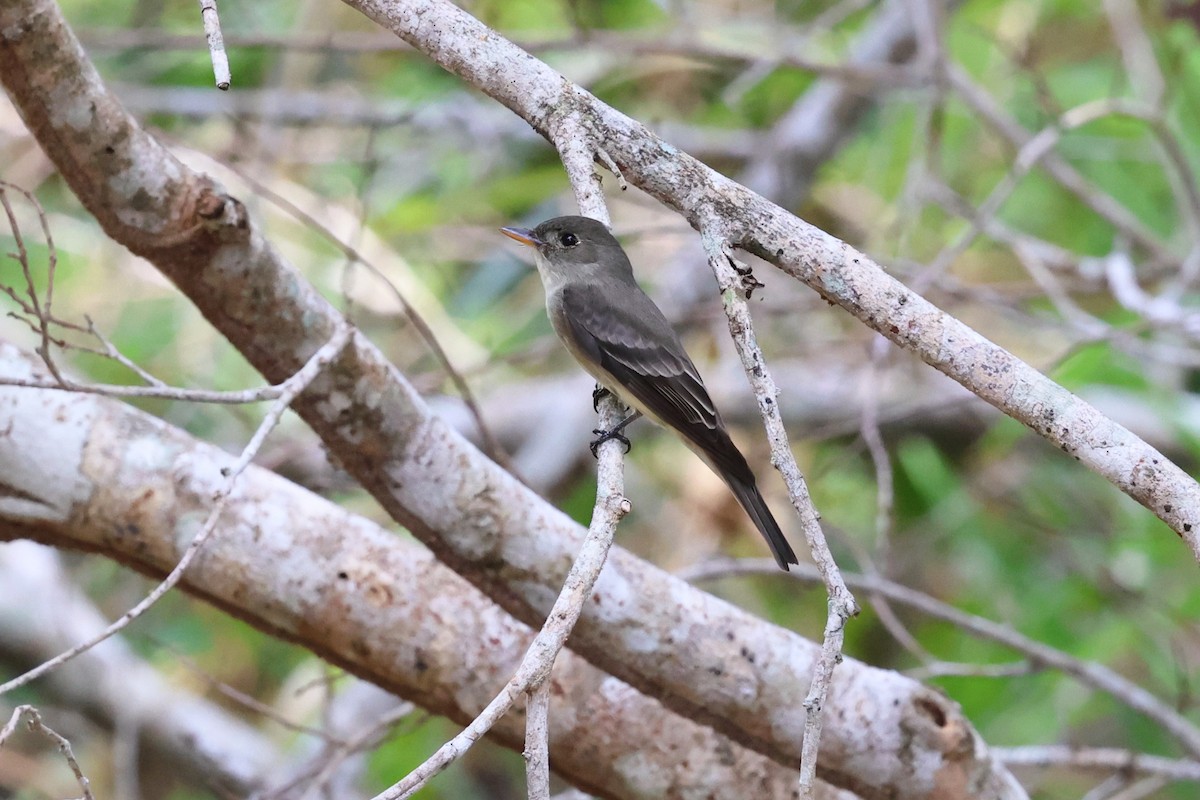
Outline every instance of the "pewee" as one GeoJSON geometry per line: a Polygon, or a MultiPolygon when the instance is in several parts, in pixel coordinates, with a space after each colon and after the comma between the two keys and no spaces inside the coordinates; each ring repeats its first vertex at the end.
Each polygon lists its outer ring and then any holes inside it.
{"type": "Polygon", "coordinates": [[[601,436],[592,446],[615,437],[627,443],[620,431],[641,414],[676,433],[723,480],[765,538],[779,566],[785,570],[798,561],[760,493],[749,465],[731,440],[697,370],[665,316],[636,282],[629,259],[616,239],[602,223],[586,217],[568,216],[547,220],[532,230],[512,227],[500,229],[510,238],[534,248],[537,267],[545,289],[548,314],[555,332],[572,355],[598,383],[635,411],[611,431],[597,431],[601,436]]]}

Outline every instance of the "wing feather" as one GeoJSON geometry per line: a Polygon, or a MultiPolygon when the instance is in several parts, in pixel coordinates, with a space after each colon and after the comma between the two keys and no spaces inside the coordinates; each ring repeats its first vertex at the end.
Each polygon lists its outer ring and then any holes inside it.
{"type": "Polygon", "coordinates": [[[702,451],[723,471],[736,478],[753,480],[748,465],[731,441],[698,372],[674,330],[658,308],[640,289],[619,291],[601,284],[572,284],[563,288],[561,296],[562,310],[570,332],[579,348],[591,356],[655,417],[676,429],[702,451]],[[611,298],[618,293],[622,302],[614,303],[611,298]]]}

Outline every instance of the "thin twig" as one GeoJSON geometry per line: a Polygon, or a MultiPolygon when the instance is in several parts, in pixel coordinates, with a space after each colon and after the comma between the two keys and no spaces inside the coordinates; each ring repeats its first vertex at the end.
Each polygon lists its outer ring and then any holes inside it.
{"type": "Polygon", "coordinates": [[[217,692],[225,698],[253,713],[270,720],[288,730],[305,734],[337,744],[342,744],[332,740],[327,732],[319,728],[290,720],[270,705],[212,676],[202,668],[196,662],[170,643],[153,637],[149,637],[155,646],[171,653],[174,663],[182,667],[194,677],[207,685],[209,689],[217,692]]]}
{"type": "MultiPolygon", "coordinates": [[[[862,550],[856,555],[866,571],[873,574],[887,573],[890,560],[894,502],[894,478],[891,460],[882,436],[879,419],[879,385],[883,365],[889,351],[889,343],[882,336],[874,336],[870,346],[870,358],[861,382],[862,411],[859,430],[875,469],[876,485],[876,507],[874,555],[869,555],[852,537],[844,537],[852,550],[862,550]]],[[[885,598],[877,594],[871,594],[869,598],[883,627],[908,651],[928,664],[935,660],[905,626],[885,598]]]]}
{"type": "Polygon", "coordinates": [[[1049,768],[1067,767],[1084,771],[1113,770],[1140,775],[1153,775],[1177,781],[1187,781],[1200,782],[1200,761],[1181,759],[1172,759],[1115,748],[1075,747],[1064,745],[1034,745],[1019,747],[992,747],[991,752],[1004,763],[1013,766],[1049,768]]]}
{"type": "Polygon", "coordinates": [[[1166,83],[1155,54],[1153,44],[1148,35],[1136,3],[1131,0],[1104,0],[1103,4],[1115,42],[1120,50],[1125,70],[1132,88],[1142,101],[1159,111],[1164,98],[1166,83]]]}
{"type": "MultiPolygon", "coordinates": [[[[548,616],[545,624],[535,637],[513,676],[502,690],[466,728],[445,744],[432,756],[398,783],[376,796],[373,800],[399,800],[410,797],[430,780],[460,757],[515,705],[519,698],[548,679],[555,659],[579,617],[607,556],[617,524],[629,509],[629,502],[623,497],[622,454],[621,444],[614,439],[601,445],[598,452],[597,494],[591,524],[578,555],[548,616]]],[[[610,397],[601,403],[600,426],[609,430],[621,420],[620,405],[610,397]]]]}
{"type": "Polygon", "coordinates": [[[229,89],[231,82],[231,75],[217,8],[216,0],[200,0],[200,6],[206,39],[209,50],[217,88],[224,91],[229,89]]]}
{"type": "Polygon", "coordinates": [[[550,682],[546,681],[529,692],[526,707],[526,729],[525,748],[523,754],[526,764],[527,800],[549,800],[550,795],[549,774],[549,751],[548,742],[549,732],[549,698],[550,682]]]}
{"type": "Polygon", "coordinates": [[[609,153],[602,147],[596,147],[596,154],[599,159],[615,178],[618,186],[621,191],[627,191],[628,185],[619,167],[609,153]]]}
{"type": "Polygon", "coordinates": [[[1127,776],[1120,774],[1115,774],[1082,796],[1080,800],[1140,800],[1153,795],[1165,786],[1168,781],[1162,777],[1153,776],[1137,781],[1131,781],[1127,776]]]}
{"type": "Polygon", "coordinates": [[[44,210],[34,194],[11,183],[0,181],[0,205],[4,208],[17,251],[11,255],[21,266],[26,284],[27,301],[11,286],[0,286],[0,290],[18,304],[22,311],[35,319],[28,319],[14,315],[28,324],[41,341],[37,351],[54,380],[34,378],[0,378],[0,384],[39,389],[57,390],[117,397],[156,398],[214,404],[245,404],[277,399],[281,393],[281,386],[269,386],[237,391],[196,390],[171,387],[143,369],[119,351],[100,331],[90,317],[85,316],[86,326],[56,317],[51,312],[57,262],[57,250],[44,210]],[[68,348],[116,360],[146,382],[147,386],[130,386],[118,384],[87,384],[74,381],[59,370],[51,354],[51,347],[68,348]],[[47,284],[44,301],[40,300],[33,277],[33,272],[24,238],[7,194],[10,190],[21,194],[34,209],[39,221],[47,249],[47,284]],[[50,331],[53,326],[89,335],[100,343],[99,350],[69,343],[52,335],[50,331]]]}
{"type": "Polygon", "coordinates": [[[879,420],[879,384],[882,373],[881,368],[888,352],[888,341],[881,336],[873,336],[870,348],[870,358],[861,380],[862,411],[860,423],[860,433],[867,448],[874,466],[876,475],[875,558],[886,573],[889,560],[894,502],[893,472],[891,461],[882,437],[879,420]]]}
{"type": "MultiPolygon", "coordinates": [[[[1049,176],[1122,233],[1164,262],[1178,262],[1178,256],[1154,233],[1126,208],[1091,183],[1068,162],[1056,154],[1050,154],[1041,159],[1041,166],[1049,176]]],[[[1024,149],[1035,136],[1018,123],[994,97],[977,84],[965,70],[951,63],[946,72],[947,80],[959,98],[987,125],[1016,147],[1024,149]]]]}
{"type": "MultiPolygon", "coordinates": [[[[167,384],[144,369],[122,353],[110,340],[101,333],[90,316],[84,315],[88,333],[100,343],[102,349],[96,354],[115,360],[142,379],[147,385],[156,387],[167,388],[167,384]]],[[[53,281],[48,285],[46,307],[49,314],[50,301],[53,281]]]]}
{"type": "MultiPolygon", "coordinates": [[[[773,68],[787,67],[838,80],[859,91],[872,91],[883,88],[919,87],[927,83],[927,76],[919,71],[889,65],[842,63],[810,59],[798,53],[795,36],[787,36],[788,48],[775,48],[764,54],[760,42],[753,48],[729,45],[724,31],[664,39],[660,36],[636,38],[626,31],[610,32],[591,30],[582,35],[562,37],[516,40],[530,53],[591,50],[609,56],[615,53],[632,56],[674,55],[689,58],[740,63],[766,63],[773,68]]],[[[258,34],[233,34],[223,39],[230,45],[240,48],[271,48],[299,52],[310,52],[358,54],[412,52],[412,46],[392,36],[366,31],[333,31],[326,33],[258,34]]],[[[201,43],[198,36],[151,29],[106,29],[85,30],[80,36],[92,50],[152,49],[156,51],[191,50],[201,43]]],[[[850,7],[868,5],[871,0],[856,0],[850,7]]]]}
{"type": "Polygon", "coordinates": [[[116,397],[157,398],[200,403],[229,405],[254,403],[277,399],[282,395],[284,383],[278,386],[267,386],[251,389],[227,391],[199,390],[157,386],[131,386],[115,384],[84,384],[65,378],[61,383],[53,380],[30,378],[5,378],[0,378],[0,385],[6,385],[36,389],[71,392],[116,397]]]}
{"type": "MultiPolygon", "coordinates": [[[[935,678],[952,676],[957,677],[1002,678],[1023,677],[1042,672],[1042,668],[1027,661],[1021,661],[1005,664],[973,664],[935,660],[921,667],[905,671],[906,675],[922,681],[928,681],[935,678]]],[[[876,595],[870,595],[872,603],[883,599],[876,595]]]]}
{"type": "Polygon", "coordinates": [[[305,781],[309,780],[311,784],[300,800],[305,800],[327,783],[341,764],[356,753],[362,752],[379,744],[392,728],[412,714],[415,708],[412,703],[402,702],[397,706],[385,713],[369,727],[354,736],[342,741],[327,737],[327,749],[320,758],[313,761],[301,776],[287,786],[271,792],[263,798],[278,797],[288,797],[291,789],[305,781]]]}
{"type": "Polygon", "coordinates": [[[842,579],[820,526],[820,516],[813,505],[805,481],[792,453],[778,407],[778,392],[756,340],[746,299],[735,288],[749,270],[734,259],[721,221],[714,217],[701,233],[704,245],[720,287],[731,334],[758,402],[771,446],[773,463],[784,479],[815,563],[823,578],[828,594],[828,613],[821,650],[804,703],[806,719],[800,766],[799,790],[801,798],[812,798],[815,785],[817,758],[822,727],[822,713],[836,665],[840,662],[845,623],[859,612],[858,606],[842,579]]]}
{"type": "MultiPolygon", "coordinates": [[[[11,233],[17,246],[17,253],[13,254],[21,266],[30,303],[26,306],[13,291],[7,293],[38,320],[37,328],[42,341],[36,350],[53,376],[61,381],[61,375],[51,356],[52,337],[49,331],[50,321],[48,306],[43,308],[33,277],[27,249],[13,210],[7,195],[8,190],[14,190],[22,194],[35,208],[45,236],[49,254],[49,280],[52,287],[57,258],[52,236],[43,208],[31,192],[6,182],[0,182],[0,202],[7,216],[11,233]]],[[[51,287],[47,296],[52,297],[51,287]]]]}
{"type": "Polygon", "coordinates": [[[554,121],[551,137],[561,159],[572,187],[581,214],[598,220],[611,227],[611,221],[604,199],[600,175],[593,169],[600,152],[594,131],[583,115],[568,101],[554,121]]]}
{"type": "Polygon", "coordinates": [[[39,733],[53,741],[66,760],[83,792],[82,800],[94,800],[89,781],[82,771],[74,755],[68,740],[44,724],[37,709],[30,705],[20,705],[14,711],[8,722],[0,732],[0,747],[4,746],[9,737],[14,733],[21,719],[25,718],[30,730],[39,733]]]}

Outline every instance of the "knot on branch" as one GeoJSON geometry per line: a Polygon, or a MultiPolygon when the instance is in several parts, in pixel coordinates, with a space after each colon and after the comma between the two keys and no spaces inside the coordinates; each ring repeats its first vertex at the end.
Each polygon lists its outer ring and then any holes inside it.
{"type": "Polygon", "coordinates": [[[701,226],[701,233],[704,247],[717,278],[719,287],[722,292],[732,289],[739,289],[748,301],[757,289],[765,288],[765,284],[756,278],[751,267],[734,256],[732,241],[728,227],[722,221],[710,216],[701,226]]]}
{"type": "Polygon", "coordinates": [[[609,497],[608,502],[611,512],[615,517],[617,521],[623,519],[631,510],[631,503],[625,496],[621,495],[609,497]]]}
{"type": "Polygon", "coordinates": [[[765,284],[758,280],[754,275],[752,269],[749,265],[739,261],[733,257],[731,253],[726,252],[725,256],[733,270],[739,275],[740,279],[739,283],[747,299],[751,299],[754,291],[759,288],[764,288],[765,284]]]}
{"type": "Polygon", "coordinates": [[[236,199],[230,196],[213,192],[206,192],[196,204],[196,214],[211,227],[229,227],[242,230],[248,226],[248,217],[244,206],[236,199]]]}
{"type": "Polygon", "coordinates": [[[194,185],[183,200],[174,205],[167,217],[165,228],[156,232],[127,229],[122,240],[131,250],[145,257],[155,259],[169,259],[174,262],[202,262],[210,257],[213,249],[223,244],[248,238],[250,230],[250,218],[245,206],[238,200],[210,181],[202,180],[194,185]]]}

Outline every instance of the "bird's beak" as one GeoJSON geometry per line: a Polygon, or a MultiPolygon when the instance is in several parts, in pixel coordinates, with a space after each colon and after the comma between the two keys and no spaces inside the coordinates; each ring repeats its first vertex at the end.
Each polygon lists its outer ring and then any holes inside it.
{"type": "Polygon", "coordinates": [[[499,229],[503,234],[516,241],[526,246],[535,247],[541,246],[545,243],[536,237],[533,230],[519,227],[503,227],[499,229]]]}

